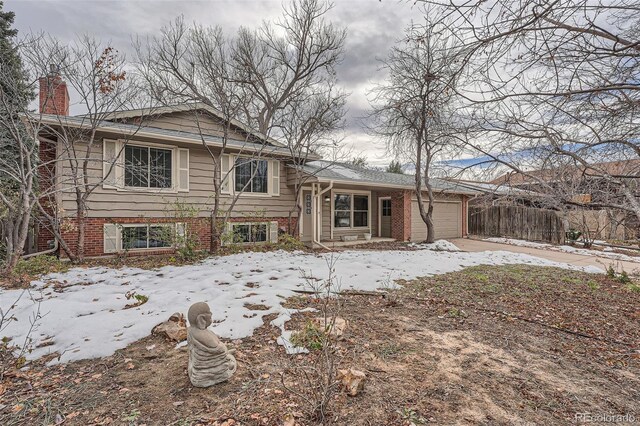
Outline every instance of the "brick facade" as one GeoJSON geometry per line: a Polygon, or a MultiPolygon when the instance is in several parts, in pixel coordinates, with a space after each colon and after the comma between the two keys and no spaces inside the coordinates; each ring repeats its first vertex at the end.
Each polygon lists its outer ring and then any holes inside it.
{"type": "Polygon", "coordinates": [[[389,192],[379,192],[377,197],[391,197],[391,237],[398,241],[409,241],[411,234],[411,197],[412,191],[402,190],[389,192]]]}
{"type": "MultiPolygon", "coordinates": [[[[197,250],[209,250],[211,241],[211,222],[209,218],[195,218],[190,220],[170,218],[158,218],[148,219],[137,217],[128,218],[87,218],[85,224],[85,256],[92,257],[105,255],[104,250],[104,232],[103,225],[108,224],[148,224],[167,223],[186,222],[188,232],[195,232],[198,238],[197,250]]],[[[62,227],[64,229],[62,236],[72,250],[75,250],[77,238],[77,224],[75,219],[66,219],[62,227]]],[[[288,218],[284,217],[272,218],[230,218],[230,222],[266,222],[277,221],[280,230],[287,230],[288,218]]],[[[176,250],[172,248],[153,249],[129,251],[128,255],[150,255],[171,253],[176,250]]],[[[60,251],[60,255],[64,257],[64,252],[60,251]]],[[[296,222],[294,217],[294,227],[296,222]]]]}
{"type": "MultiPolygon", "coordinates": [[[[49,215],[54,215],[55,203],[55,196],[50,189],[53,188],[55,175],[56,145],[52,142],[41,140],[39,142],[39,151],[40,165],[38,169],[38,176],[41,193],[45,194],[50,193],[40,199],[40,202],[49,215]]],[[[39,216],[37,225],[36,248],[38,252],[50,249],[54,240],[54,236],[44,218],[39,216]]]]}
{"type": "Polygon", "coordinates": [[[69,115],[69,96],[66,83],[62,79],[53,69],[51,74],[45,77],[41,77],[39,80],[39,111],[44,114],[69,115]]]}

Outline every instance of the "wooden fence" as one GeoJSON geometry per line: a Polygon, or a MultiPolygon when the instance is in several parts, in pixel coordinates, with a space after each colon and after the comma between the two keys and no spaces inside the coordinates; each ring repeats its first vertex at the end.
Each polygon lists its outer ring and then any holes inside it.
{"type": "Polygon", "coordinates": [[[492,237],[504,237],[521,239],[531,241],[542,241],[557,244],[563,244],[565,239],[565,232],[562,220],[555,211],[535,208],[516,206],[505,206],[477,207],[469,206],[469,234],[492,237]]]}

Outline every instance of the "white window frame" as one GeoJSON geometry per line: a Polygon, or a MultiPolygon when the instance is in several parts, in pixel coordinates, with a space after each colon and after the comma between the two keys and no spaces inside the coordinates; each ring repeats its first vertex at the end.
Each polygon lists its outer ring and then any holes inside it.
{"type": "Polygon", "coordinates": [[[235,222],[227,222],[227,231],[230,237],[230,244],[246,245],[261,244],[265,244],[277,242],[278,234],[278,221],[241,221],[235,222]],[[266,225],[266,240],[258,242],[237,242],[233,241],[234,229],[235,226],[239,226],[242,225],[247,225],[251,226],[256,225],[266,225]]]}
{"type": "Polygon", "coordinates": [[[123,251],[133,252],[134,251],[151,251],[171,249],[175,247],[173,244],[168,246],[160,247],[148,247],[149,243],[150,227],[165,227],[171,229],[175,234],[176,230],[176,223],[162,223],[150,223],[122,224],[119,229],[120,235],[119,242],[120,240],[120,245],[119,249],[123,251]],[[134,228],[137,227],[147,227],[147,248],[135,248],[125,249],[123,245],[123,230],[126,228],[134,228]]]}
{"type": "MultiPolygon", "coordinates": [[[[125,144],[122,148],[123,185],[123,189],[131,191],[154,192],[177,192],[177,179],[178,157],[177,147],[165,145],[157,144],[133,142],[130,142],[125,144]],[[126,151],[127,147],[144,148],[148,150],[152,148],[161,149],[168,151],[171,151],[171,186],[167,188],[159,188],[147,186],[148,187],[126,186],[125,182],[126,170],[126,151]]],[[[149,183],[150,185],[150,176],[148,176],[149,183]]]]}
{"type": "Polygon", "coordinates": [[[281,168],[280,160],[267,157],[259,157],[247,155],[229,154],[224,154],[221,156],[220,177],[222,180],[226,175],[226,179],[222,185],[222,194],[231,195],[238,195],[239,197],[258,198],[276,197],[280,196],[281,168]],[[267,161],[267,192],[255,192],[243,191],[235,191],[236,161],[240,159],[267,161]]]}
{"type": "Polygon", "coordinates": [[[149,227],[168,227],[174,234],[179,232],[186,235],[187,224],[183,222],[148,222],[146,223],[104,224],[103,228],[107,226],[116,226],[115,246],[115,250],[104,250],[105,253],[114,253],[126,251],[129,252],[140,252],[151,251],[168,250],[176,248],[175,244],[163,247],[157,247],[135,248],[125,249],[123,246],[123,230],[126,228],[147,227],[147,247],[149,243],[149,227]]]}
{"type": "MultiPolygon", "coordinates": [[[[115,142],[115,150],[118,157],[112,171],[114,174],[113,183],[103,182],[103,188],[108,189],[114,189],[120,192],[166,193],[174,194],[181,192],[189,192],[190,168],[190,150],[187,148],[180,148],[174,145],[162,144],[138,141],[131,141],[120,139],[116,140],[104,138],[103,143],[103,158],[106,151],[104,147],[105,141],[115,142]],[[171,172],[172,185],[168,188],[138,187],[126,186],[125,181],[126,166],[125,162],[126,148],[128,146],[144,148],[155,148],[168,150],[172,151],[171,172]],[[179,161],[181,156],[185,156],[186,160],[186,168],[182,168],[179,161]],[[186,170],[186,182],[180,182],[180,173],[186,170]]],[[[103,162],[103,180],[106,173],[107,165],[103,162]]]]}
{"type": "Polygon", "coordinates": [[[348,230],[360,230],[371,229],[371,191],[343,190],[331,190],[331,229],[339,231],[348,230]],[[335,227],[335,201],[336,195],[349,195],[351,200],[350,205],[350,227],[335,227]],[[367,222],[367,226],[354,226],[354,204],[353,197],[354,195],[367,196],[368,198],[367,222]]]}
{"type": "MultiPolygon", "coordinates": [[[[266,170],[266,192],[256,192],[250,191],[246,189],[242,191],[242,195],[246,194],[254,196],[268,196],[271,194],[270,185],[272,184],[272,180],[270,171],[271,165],[269,159],[265,158],[246,156],[234,156],[233,159],[233,192],[241,192],[236,190],[236,176],[237,166],[236,162],[239,160],[252,161],[264,161],[267,167],[266,170]]],[[[251,183],[249,186],[253,187],[253,179],[257,176],[253,175],[251,178],[251,183]]]]}

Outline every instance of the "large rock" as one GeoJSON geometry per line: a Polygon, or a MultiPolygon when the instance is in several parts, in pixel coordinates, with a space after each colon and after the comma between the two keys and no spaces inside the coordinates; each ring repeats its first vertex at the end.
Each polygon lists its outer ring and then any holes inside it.
{"type": "Polygon", "coordinates": [[[169,319],[169,320],[157,325],[153,328],[152,333],[156,335],[160,335],[171,340],[179,342],[183,341],[187,339],[187,333],[186,322],[183,314],[179,313],[173,313],[169,319]]]}
{"type": "Polygon", "coordinates": [[[317,317],[312,320],[321,328],[325,329],[329,328],[329,333],[336,337],[341,337],[344,333],[347,326],[347,323],[345,319],[339,317],[331,318],[317,317]]]}
{"type": "Polygon", "coordinates": [[[355,396],[362,392],[364,388],[364,383],[367,375],[363,372],[352,368],[347,369],[349,370],[338,370],[337,378],[341,386],[344,390],[349,396],[355,396]]]}

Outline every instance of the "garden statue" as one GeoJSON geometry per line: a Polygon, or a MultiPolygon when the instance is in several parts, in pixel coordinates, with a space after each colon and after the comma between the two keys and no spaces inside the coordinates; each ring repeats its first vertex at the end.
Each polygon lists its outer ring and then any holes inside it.
{"type": "Polygon", "coordinates": [[[187,332],[187,338],[189,354],[188,367],[188,373],[191,383],[197,387],[208,387],[228,380],[236,370],[236,360],[233,354],[235,350],[228,350],[225,344],[220,341],[217,335],[207,329],[212,323],[212,313],[207,303],[199,302],[192,305],[188,311],[189,326],[187,332]]]}

